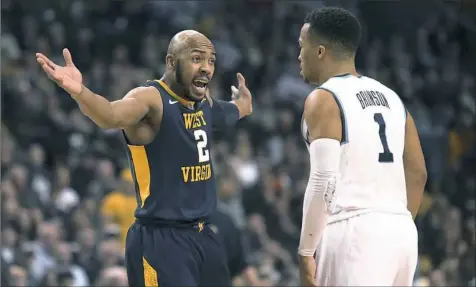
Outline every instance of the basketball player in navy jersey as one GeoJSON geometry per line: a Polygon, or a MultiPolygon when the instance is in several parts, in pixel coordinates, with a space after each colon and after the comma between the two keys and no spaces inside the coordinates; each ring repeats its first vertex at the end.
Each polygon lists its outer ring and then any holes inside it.
{"type": "Polygon", "coordinates": [[[127,145],[127,151],[137,193],[136,221],[129,230],[126,245],[126,262],[130,286],[230,286],[229,273],[221,245],[215,234],[207,225],[207,217],[216,210],[216,191],[213,167],[210,152],[212,137],[212,129],[226,129],[252,112],[252,97],[241,74],[237,74],[239,88],[233,88],[233,101],[227,102],[212,99],[208,93],[208,86],[214,74],[216,57],[214,46],[209,39],[197,31],[187,30],[175,35],[169,45],[166,60],[166,71],[161,79],[146,82],[143,86],[133,89],[121,100],[111,102],[89,90],[83,83],[81,73],[74,65],[69,50],[63,49],[66,66],[59,66],[40,53],[36,54],[38,62],[49,77],[71,95],[85,115],[92,119],[100,127],[106,129],[122,129],[127,145]]]}

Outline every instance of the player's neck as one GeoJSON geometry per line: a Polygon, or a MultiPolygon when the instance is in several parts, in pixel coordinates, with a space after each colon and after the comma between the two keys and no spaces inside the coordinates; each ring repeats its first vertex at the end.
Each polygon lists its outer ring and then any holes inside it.
{"type": "Polygon", "coordinates": [[[174,78],[167,74],[164,74],[161,79],[175,94],[181,98],[189,100],[188,99],[188,97],[184,96],[187,94],[186,93],[183,87],[179,84],[177,82],[174,78]]]}
{"type": "Polygon", "coordinates": [[[327,71],[321,82],[322,83],[326,82],[328,80],[333,77],[339,76],[347,74],[350,74],[354,76],[359,76],[358,72],[357,72],[355,67],[355,63],[352,59],[352,61],[341,61],[337,62],[332,66],[326,69],[327,71]]]}
{"type": "Polygon", "coordinates": [[[184,88],[182,84],[178,83],[176,77],[169,74],[165,73],[160,80],[166,84],[177,96],[189,102],[193,102],[198,103],[196,102],[201,102],[201,98],[200,100],[192,98],[189,93],[184,88]]]}

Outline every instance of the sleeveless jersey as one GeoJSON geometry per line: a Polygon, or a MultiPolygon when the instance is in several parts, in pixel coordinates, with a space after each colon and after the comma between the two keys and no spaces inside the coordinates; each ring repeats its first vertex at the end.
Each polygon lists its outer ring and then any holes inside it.
{"type": "Polygon", "coordinates": [[[153,86],[159,90],[163,104],[163,115],[160,128],[154,140],[149,144],[142,146],[127,145],[128,156],[135,181],[138,206],[135,213],[136,218],[169,221],[192,222],[206,219],[216,209],[216,189],[211,158],[210,149],[212,138],[212,127],[211,108],[209,102],[205,100],[195,105],[190,102],[188,107],[181,104],[177,95],[161,81],[149,81],[144,86],[153,86]]]}
{"type": "MultiPolygon", "coordinates": [[[[340,178],[336,187],[335,195],[336,205],[330,217],[330,222],[336,221],[372,211],[379,211],[395,213],[410,214],[407,208],[406,188],[403,161],[403,154],[405,137],[406,110],[398,95],[392,90],[375,80],[367,77],[345,74],[345,75],[333,77],[318,88],[330,92],[334,97],[341,111],[342,133],[340,169],[340,178]]],[[[302,134],[308,146],[309,146],[307,125],[303,117],[302,124],[302,134]]]]}

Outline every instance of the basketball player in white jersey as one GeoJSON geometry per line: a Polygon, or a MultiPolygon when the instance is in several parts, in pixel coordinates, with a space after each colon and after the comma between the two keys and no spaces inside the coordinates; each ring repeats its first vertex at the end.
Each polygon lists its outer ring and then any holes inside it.
{"type": "Polygon", "coordinates": [[[304,199],[303,218],[299,250],[301,284],[308,286],[411,286],[417,262],[418,248],[418,234],[412,217],[417,214],[426,181],[426,169],[417,131],[413,120],[396,93],[374,79],[359,75],[356,71],[354,60],[361,33],[361,27],[357,19],[345,9],[327,7],[311,12],[306,18],[299,37],[302,76],[308,82],[319,86],[306,99],[302,123],[302,133],[309,149],[311,166],[309,180],[304,199]]]}

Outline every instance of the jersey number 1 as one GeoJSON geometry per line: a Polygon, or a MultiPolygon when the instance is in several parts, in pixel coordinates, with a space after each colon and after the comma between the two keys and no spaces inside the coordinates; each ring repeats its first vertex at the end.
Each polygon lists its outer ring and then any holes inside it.
{"type": "Polygon", "coordinates": [[[385,122],[381,113],[375,113],[374,116],[374,120],[379,126],[379,135],[383,148],[383,152],[379,154],[379,162],[393,162],[393,153],[390,152],[387,141],[386,132],[386,126],[385,122]]]}
{"type": "Polygon", "coordinates": [[[194,131],[194,136],[197,143],[198,156],[198,160],[200,163],[209,161],[210,158],[209,151],[207,148],[207,135],[205,131],[200,129],[194,131]]]}

